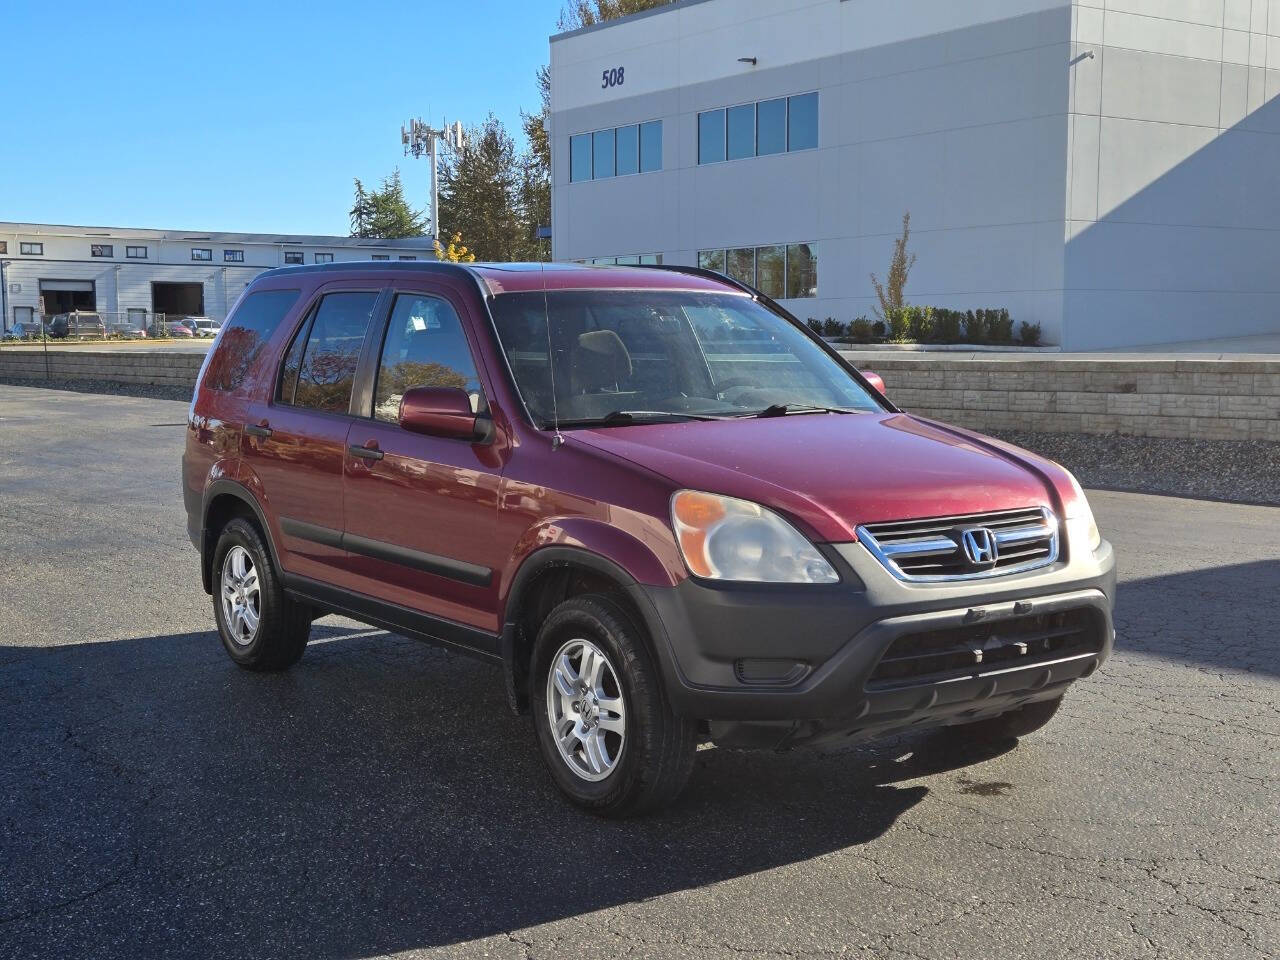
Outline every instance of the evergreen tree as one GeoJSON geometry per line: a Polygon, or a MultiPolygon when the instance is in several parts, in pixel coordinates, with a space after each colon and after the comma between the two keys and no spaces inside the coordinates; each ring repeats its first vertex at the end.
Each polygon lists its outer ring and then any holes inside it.
{"type": "Polygon", "coordinates": [[[393,239],[424,236],[427,232],[427,218],[425,212],[411,208],[405,198],[399,172],[398,168],[382,181],[379,189],[368,191],[359,178],[355,179],[355,201],[350,213],[351,236],[370,239],[393,239]]]}
{"type": "Polygon", "coordinates": [[[442,159],[440,170],[440,214],[442,235],[461,234],[467,238],[469,248],[479,260],[497,262],[531,259],[534,254],[531,227],[524,215],[521,201],[522,171],[513,140],[496,117],[490,114],[482,126],[467,130],[464,148],[447,153],[442,159]]]}

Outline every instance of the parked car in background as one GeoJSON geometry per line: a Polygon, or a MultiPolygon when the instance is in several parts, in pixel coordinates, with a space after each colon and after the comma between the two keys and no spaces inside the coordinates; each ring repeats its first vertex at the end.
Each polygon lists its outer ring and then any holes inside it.
{"type": "Polygon", "coordinates": [[[18,340],[42,337],[42,323],[36,321],[22,321],[14,324],[10,329],[6,335],[6,339],[18,340]]]}
{"type": "Polygon", "coordinates": [[[102,339],[106,337],[107,328],[100,315],[94,312],[75,311],[54,315],[49,322],[49,335],[54,338],[91,338],[102,339]]]}
{"type": "MultiPolygon", "coordinates": [[[[803,324],[750,286],[697,268],[369,262],[271,270],[254,279],[200,373],[189,415],[182,483],[189,527],[224,650],[246,670],[283,670],[304,655],[313,620],[330,612],[475,655],[501,668],[510,705],[531,715],[534,739],[554,783],[574,804],[613,817],[651,810],[675,798],[691,773],[699,741],[782,750],[806,744],[835,745],[942,726],[960,743],[1009,742],[1047,724],[1074,683],[1092,675],[1113,650],[1114,559],[1076,479],[1062,466],[992,438],[898,410],[878,379],[861,373],[803,324]]],[[[846,750],[825,763],[857,762],[846,750]]]]}
{"type": "Polygon", "coordinates": [[[215,337],[221,328],[221,324],[211,318],[202,316],[194,317],[185,317],[181,323],[191,329],[196,337],[207,338],[215,337]]]}
{"type": "Polygon", "coordinates": [[[109,335],[116,336],[126,339],[145,339],[148,335],[145,329],[124,321],[111,324],[108,330],[109,335]]]}
{"type": "Polygon", "coordinates": [[[174,321],[166,324],[168,336],[182,338],[190,338],[195,336],[194,331],[183,322],[174,321]]]}

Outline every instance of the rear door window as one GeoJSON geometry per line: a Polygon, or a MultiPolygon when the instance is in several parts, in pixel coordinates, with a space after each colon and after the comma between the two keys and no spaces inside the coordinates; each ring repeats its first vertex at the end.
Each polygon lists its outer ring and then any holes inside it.
{"type": "Polygon", "coordinates": [[[282,402],[319,411],[345,413],[349,410],[360,353],[379,294],[374,291],[332,293],[324,296],[289,350],[282,372],[279,395],[282,402]]]}

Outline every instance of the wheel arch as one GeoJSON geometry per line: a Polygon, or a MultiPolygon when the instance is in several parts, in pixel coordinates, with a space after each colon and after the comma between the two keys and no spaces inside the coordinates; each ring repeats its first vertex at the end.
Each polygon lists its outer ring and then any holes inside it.
{"type": "Polygon", "coordinates": [[[554,606],[566,599],[588,593],[605,593],[614,597],[643,629],[652,654],[664,677],[669,677],[672,669],[668,640],[656,609],[634,577],[619,563],[591,550],[576,546],[552,545],[537,549],[523,561],[513,578],[506,598],[500,644],[508,703],[516,713],[525,713],[528,707],[526,683],[537,627],[554,606]]]}
{"type": "Polygon", "coordinates": [[[251,492],[241,484],[228,479],[221,479],[214,482],[206,489],[202,508],[201,559],[202,584],[206,593],[212,594],[212,570],[213,556],[217,543],[217,536],[226,523],[237,516],[247,517],[255,523],[268,547],[275,570],[282,572],[277,551],[263,510],[251,492]]]}

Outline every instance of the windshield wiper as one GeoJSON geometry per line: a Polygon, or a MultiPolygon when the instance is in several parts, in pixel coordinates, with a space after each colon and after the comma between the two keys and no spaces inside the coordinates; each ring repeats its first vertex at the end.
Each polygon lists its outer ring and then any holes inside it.
{"type": "Polygon", "coordinates": [[[798,414],[819,413],[842,414],[850,414],[860,412],[854,409],[792,404],[773,404],[759,412],[747,415],[756,418],[770,418],[798,414]]]}
{"type": "Polygon", "coordinates": [[[564,428],[601,426],[606,427],[631,425],[649,423],[719,420],[728,418],[704,414],[685,412],[641,410],[616,410],[598,418],[581,418],[570,420],[562,420],[559,425],[564,428]]]}

